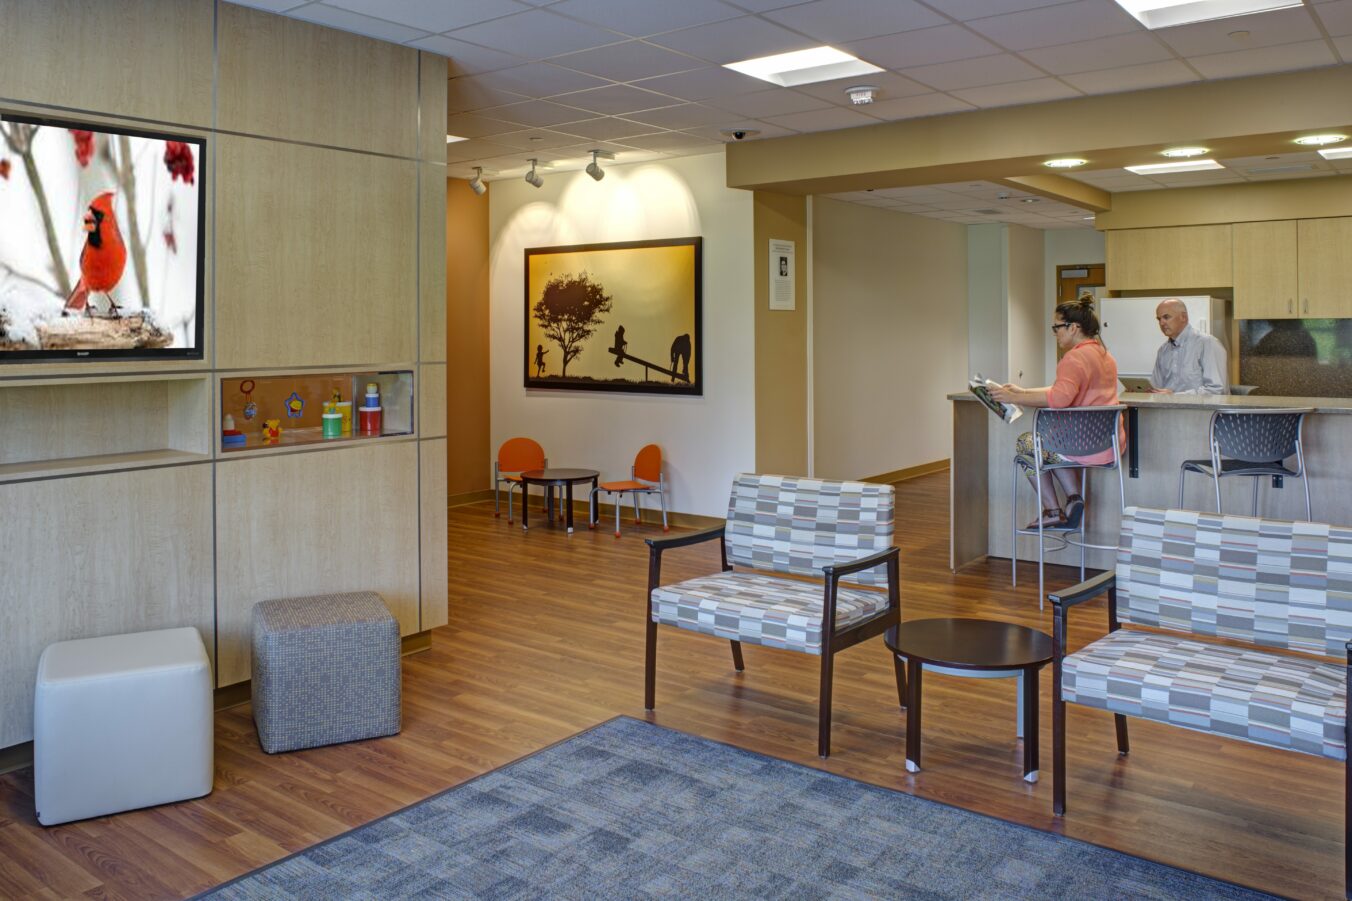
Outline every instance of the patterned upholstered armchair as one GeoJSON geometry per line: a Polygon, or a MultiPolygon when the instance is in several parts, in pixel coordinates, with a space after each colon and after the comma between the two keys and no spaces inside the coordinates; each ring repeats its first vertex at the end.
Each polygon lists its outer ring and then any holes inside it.
{"type": "MultiPolygon", "coordinates": [[[[1126,716],[1134,716],[1259,744],[1349,762],[1348,686],[1352,684],[1352,528],[1190,511],[1128,507],[1122,522],[1116,569],[1048,597],[1055,609],[1053,648],[1053,804],[1056,815],[1065,812],[1065,706],[1069,701],[1114,713],[1119,754],[1128,753],[1126,716]],[[1067,614],[1070,607],[1107,594],[1108,634],[1071,654],[1066,647],[1067,614]]],[[[1352,768],[1345,777],[1346,809],[1352,813],[1352,768]]],[[[1349,866],[1347,898],[1352,898],[1352,870],[1349,866]]]]}
{"type": "MultiPolygon", "coordinates": [[[[657,625],[665,624],[730,640],[735,670],[743,671],[742,642],[820,655],[819,755],[829,756],[833,655],[899,624],[898,549],[893,545],[894,495],[892,486],[780,476],[743,474],[734,480],[726,524],[690,535],[647,540],[650,550],[645,689],[645,708],[654,709],[657,625]],[[659,584],[663,551],[721,538],[722,572],[665,586],[659,584]],[[840,584],[845,577],[855,584],[885,587],[885,592],[840,584]],[[817,576],[821,584],[786,576],[817,576]]],[[[898,663],[897,678],[904,699],[904,674],[898,663]]]]}

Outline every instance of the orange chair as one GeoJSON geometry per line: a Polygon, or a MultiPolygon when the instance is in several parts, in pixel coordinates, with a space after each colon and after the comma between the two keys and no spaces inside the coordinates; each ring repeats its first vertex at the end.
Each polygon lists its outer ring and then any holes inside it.
{"type": "MultiPolygon", "coordinates": [[[[512,494],[515,488],[521,484],[520,473],[532,470],[545,468],[547,461],[541,445],[529,438],[520,437],[507,440],[500,448],[494,464],[495,499],[495,518],[500,516],[500,487],[503,482],[508,484],[509,523],[513,522],[512,494]]],[[[527,501],[525,486],[523,485],[523,506],[527,501]]]]}
{"type": "Polygon", "coordinates": [[[602,483],[592,490],[589,500],[591,509],[589,527],[594,529],[598,518],[597,492],[602,491],[617,495],[614,502],[616,515],[615,536],[620,538],[620,509],[622,496],[627,493],[632,496],[635,513],[635,525],[641,522],[639,496],[645,494],[657,494],[662,510],[663,532],[668,531],[667,516],[666,512],[661,449],[655,444],[649,444],[640,450],[631,469],[631,480],[602,483]]]}

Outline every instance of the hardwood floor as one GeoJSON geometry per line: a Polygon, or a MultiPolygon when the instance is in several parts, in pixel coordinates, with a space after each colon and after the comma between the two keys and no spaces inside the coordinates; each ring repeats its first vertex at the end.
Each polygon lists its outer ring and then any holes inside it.
{"type": "MultiPolygon", "coordinates": [[[[31,769],[0,777],[0,897],[146,899],[189,895],[394,810],[621,713],[659,724],[1281,894],[1307,898],[1338,897],[1342,887],[1342,764],[1132,720],[1130,757],[1117,756],[1111,716],[1072,705],[1068,718],[1068,816],[1051,817],[1050,666],[1042,675],[1042,782],[1021,782],[1021,750],[1015,739],[1015,682],[926,675],[923,772],[904,772],[904,726],[890,660],[879,639],[844,652],[836,661],[833,755],[827,762],[816,758],[817,660],[804,655],[746,646],[746,672],[734,673],[727,643],[666,628],[659,631],[657,709],[649,716],[642,707],[644,595],[647,556],[642,537],[660,534],[660,527],[627,525],[620,541],[605,529],[567,534],[537,525],[528,533],[493,517],[491,501],[450,510],[451,625],[434,631],[431,650],[405,659],[403,732],[397,737],[271,756],[260,751],[247,704],[216,715],[216,790],[205,799],[45,829],[34,821],[31,769]]],[[[993,617],[1050,629],[1050,615],[1037,611],[1035,569],[1022,570],[1018,593],[1010,591],[1008,562],[980,563],[955,576],[947,570],[947,473],[902,483],[898,494],[903,620],[943,615],[993,617]]],[[[664,582],[716,570],[716,545],[667,553],[664,582]]],[[[1072,647],[1104,632],[1106,615],[1100,602],[1072,612],[1072,647]]],[[[1073,581],[1068,569],[1048,576],[1052,586],[1073,581]]]]}

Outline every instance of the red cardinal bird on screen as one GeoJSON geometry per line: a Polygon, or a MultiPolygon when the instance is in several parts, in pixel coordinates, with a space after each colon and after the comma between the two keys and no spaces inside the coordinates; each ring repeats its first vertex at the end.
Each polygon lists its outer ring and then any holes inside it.
{"type": "Polygon", "coordinates": [[[126,267],[127,252],[113,209],[114,193],[110,191],[99,194],[92,200],[84,217],[84,229],[88,234],[80,258],[81,278],[65,304],[62,315],[67,315],[72,311],[84,311],[86,315],[92,315],[89,304],[90,294],[103,294],[108,298],[111,315],[117,316],[118,306],[110,293],[118,284],[126,267]]]}

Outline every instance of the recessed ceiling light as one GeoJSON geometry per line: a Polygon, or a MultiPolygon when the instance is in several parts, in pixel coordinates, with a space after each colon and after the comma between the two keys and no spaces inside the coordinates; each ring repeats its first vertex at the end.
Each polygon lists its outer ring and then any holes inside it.
{"type": "Polygon", "coordinates": [[[1084,220],[1094,220],[1095,216],[1090,215],[1092,216],[1085,216],[1081,218],[1084,220]]]}
{"type": "Polygon", "coordinates": [[[1302,0],[1116,0],[1117,4],[1149,29],[1154,29],[1302,6],[1302,0]]]}
{"type": "Polygon", "coordinates": [[[455,135],[447,134],[446,139],[447,144],[464,141],[468,139],[467,138],[455,135]]]}
{"type": "Polygon", "coordinates": [[[791,87],[858,75],[866,75],[883,71],[882,69],[832,47],[819,47],[762,57],[726,64],[725,67],[780,86],[791,87]]]}
{"type": "Polygon", "coordinates": [[[1027,204],[1030,204],[1040,202],[1040,198],[1034,197],[1026,197],[1020,199],[1020,202],[1027,204]]]}
{"type": "Polygon", "coordinates": [[[1189,146],[1187,147],[1177,147],[1168,149],[1161,151],[1161,155],[1171,158],[1189,158],[1203,155],[1209,152],[1209,148],[1198,146],[1189,146]]]}
{"type": "Polygon", "coordinates": [[[1303,136],[1295,139],[1295,143],[1307,146],[1321,146],[1340,143],[1348,139],[1346,134],[1327,133],[1325,134],[1319,134],[1303,136]]]}
{"type": "Polygon", "coordinates": [[[1214,160],[1206,159],[1204,160],[1195,160],[1123,167],[1128,171],[1141,175],[1165,174],[1226,168],[1214,160]]]}
{"type": "Polygon", "coordinates": [[[1340,159],[1352,157],[1352,147],[1347,148],[1327,149],[1321,149],[1317,152],[1325,159],[1340,159]]]}
{"type": "Polygon", "coordinates": [[[1042,165],[1052,168],[1075,168],[1086,164],[1087,160],[1080,158],[1058,158],[1045,161],[1042,165]]]}

